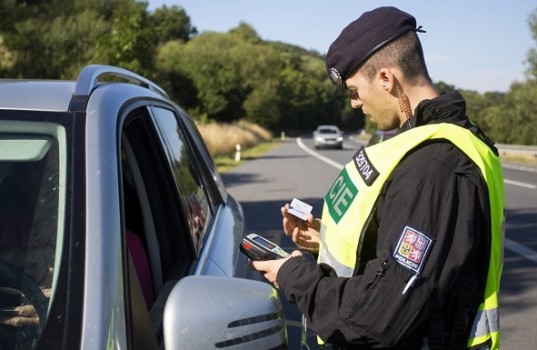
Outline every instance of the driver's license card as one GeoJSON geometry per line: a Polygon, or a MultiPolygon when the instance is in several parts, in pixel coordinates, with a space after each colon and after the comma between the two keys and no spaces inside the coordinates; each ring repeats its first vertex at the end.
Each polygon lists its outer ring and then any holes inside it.
{"type": "Polygon", "coordinates": [[[294,198],[293,199],[290,204],[288,212],[297,217],[305,221],[307,220],[308,216],[311,212],[312,210],[312,206],[298,199],[294,198]]]}

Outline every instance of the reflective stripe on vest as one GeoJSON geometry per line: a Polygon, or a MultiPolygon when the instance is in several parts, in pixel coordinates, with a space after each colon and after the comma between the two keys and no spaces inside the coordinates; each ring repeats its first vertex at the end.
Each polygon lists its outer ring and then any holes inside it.
{"type": "Polygon", "coordinates": [[[489,267],[484,297],[474,322],[467,346],[475,346],[491,340],[491,349],[499,349],[498,293],[503,259],[503,224],[504,216],[503,173],[499,159],[488,146],[466,129],[452,124],[443,123],[417,127],[406,131],[387,141],[359,150],[353,158],[343,169],[326,195],[323,208],[321,232],[321,244],[319,254],[319,262],[329,264],[342,277],[351,277],[358,261],[364,236],[378,196],[387,179],[405,155],[423,142],[433,139],[445,139],[452,143],[469,157],[477,166],[488,188],[491,214],[491,246],[489,267]]]}
{"type": "Polygon", "coordinates": [[[490,310],[480,310],[476,315],[474,323],[472,327],[471,333],[477,338],[483,337],[490,333],[497,332],[499,331],[499,316],[498,307],[490,310]]]}

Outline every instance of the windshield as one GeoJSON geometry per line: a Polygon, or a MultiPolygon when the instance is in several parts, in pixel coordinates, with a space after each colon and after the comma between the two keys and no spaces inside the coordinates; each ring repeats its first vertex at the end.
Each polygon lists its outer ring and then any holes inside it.
{"type": "Polygon", "coordinates": [[[339,130],[334,128],[321,128],[320,130],[319,128],[319,133],[328,134],[335,134],[339,133],[339,130]]]}
{"type": "Polygon", "coordinates": [[[55,294],[64,231],[66,196],[66,129],[57,123],[13,120],[0,120],[0,348],[26,349],[34,347],[47,322],[47,315],[55,294]]]}

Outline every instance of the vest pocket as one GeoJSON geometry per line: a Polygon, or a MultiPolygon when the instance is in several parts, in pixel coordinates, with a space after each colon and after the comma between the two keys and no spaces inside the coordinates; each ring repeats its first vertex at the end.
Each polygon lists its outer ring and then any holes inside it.
{"type": "Polygon", "coordinates": [[[394,345],[407,335],[416,326],[416,320],[424,305],[430,293],[430,289],[427,285],[425,278],[420,276],[416,279],[411,287],[403,294],[406,285],[415,273],[403,267],[392,258],[384,261],[374,260],[376,264],[369,263],[364,273],[364,288],[359,290],[352,301],[351,310],[345,317],[348,327],[360,334],[365,330],[371,335],[386,345],[394,345]]]}

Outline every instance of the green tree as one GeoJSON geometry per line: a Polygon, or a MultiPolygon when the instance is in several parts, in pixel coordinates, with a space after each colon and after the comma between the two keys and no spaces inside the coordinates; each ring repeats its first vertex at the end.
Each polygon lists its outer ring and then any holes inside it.
{"type": "Polygon", "coordinates": [[[2,21],[0,28],[4,40],[3,51],[14,57],[14,61],[7,70],[2,62],[2,75],[11,77],[30,78],[75,78],[81,66],[95,61],[95,52],[96,41],[110,32],[110,17],[117,7],[124,6],[134,2],[134,0],[112,0],[104,2],[100,0],[51,0],[18,2],[13,0],[1,0],[0,13],[10,11],[9,21],[2,21]]]}
{"type": "Polygon", "coordinates": [[[280,109],[280,97],[278,93],[278,81],[274,79],[271,79],[266,81],[257,88],[253,90],[246,98],[243,104],[247,120],[257,124],[262,125],[270,129],[274,129],[279,123],[282,117],[282,113],[280,109]]]}
{"type": "Polygon", "coordinates": [[[181,54],[185,43],[181,41],[170,41],[158,47],[155,62],[155,69],[159,76],[159,83],[168,93],[172,98],[190,112],[191,116],[200,116],[200,111],[194,108],[200,104],[197,98],[197,91],[192,79],[182,72],[180,68],[183,58],[181,54]]]}
{"type": "MultiPolygon", "coordinates": [[[[537,52],[535,48],[531,48],[528,52],[527,58],[527,62],[529,66],[527,72],[527,81],[513,83],[505,96],[498,94],[485,94],[490,104],[481,113],[480,118],[489,130],[491,130],[491,136],[498,142],[503,143],[514,144],[537,145],[537,52]]],[[[537,8],[529,17],[529,23],[533,38],[537,41],[537,8]]]]}
{"type": "Polygon", "coordinates": [[[4,38],[0,33],[0,77],[7,76],[8,74],[13,68],[16,62],[15,56],[14,55],[4,44],[4,38]]]}
{"type": "Polygon", "coordinates": [[[499,142],[509,143],[510,144],[537,145],[537,81],[534,79],[523,83],[514,83],[506,96],[505,101],[499,107],[501,114],[496,115],[494,121],[497,126],[496,132],[499,142]]]}
{"type": "Polygon", "coordinates": [[[238,27],[234,28],[229,31],[229,34],[239,40],[246,43],[252,43],[256,44],[261,42],[261,40],[254,28],[250,25],[244,22],[241,22],[238,27]]]}
{"type": "MultiPolygon", "coordinates": [[[[534,47],[530,49],[527,55],[527,62],[529,66],[528,71],[528,76],[532,79],[537,79],[537,48],[534,47]]],[[[537,7],[530,15],[528,21],[532,35],[533,39],[537,42],[537,7]]]]}
{"type": "Polygon", "coordinates": [[[2,19],[0,22],[0,32],[6,33],[12,30],[16,22],[20,20],[25,18],[25,14],[30,11],[25,11],[25,8],[14,0],[0,0],[0,18],[2,19]]]}
{"type": "Polygon", "coordinates": [[[73,74],[78,71],[81,66],[92,61],[94,44],[98,37],[105,34],[108,28],[107,23],[94,11],[89,10],[70,16],[59,16],[50,21],[38,18],[19,22],[15,25],[14,32],[6,34],[6,45],[16,57],[16,61],[11,70],[11,76],[27,78],[77,78],[73,74]]]}
{"type": "Polygon", "coordinates": [[[149,17],[150,26],[154,35],[154,39],[159,45],[173,40],[181,40],[185,42],[195,35],[197,34],[197,29],[192,26],[190,18],[186,13],[184,9],[175,5],[170,7],[164,6],[155,10],[149,17]]]}
{"type": "Polygon", "coordinates": [[[159,68],[186,78],[192,82],[196,92],[196,100],[198,104],[192,114],[200,116],[205,115],[210,119],[221,121],[230,121],[239,119],[244,115],[239,109],[244,96],[240,90],[240,78],[237,73],[239,69],[231,57],[229,48],[236,44],[233,39],[224,34],[212,32],[206,32],[195,37],[186,43],[178,43],[172,42],[161,47],[157,56],[157,64],[159,68]]]}
{"type": "Polygon", "coordinates": [[[97,41],[96,50],[94,58],[97,62],[120,66],[150,77],[152,77],[153,57],[155,50],[155,44],[152,39],[152,35],[145,3],[130,2],[122,5],[114,9],[110,32],[106,35],[101,36],[97,41]]]}
{"type": "Polygon", "coordinates": [[[448,84],[442,81],[440,81],[433,84],[439,93],[442,93],[450,91],[455,90],[455,86],[450,84],[448,84]]]}
{"type": "Polygon", "coordinates": [[[210,119],[222,122],[235,120],[243,118],[269,128],[278,130],[311,129],[321,123],[331,123],[357,130],[363,125],[363,114],[347,109],[348,102],[344,90],[335,88],[328,78],[323,59],[317,54],[292,45],[277,42],[263,41],[251,26],[244,23],[226,33],[204,32],[192,38],[187,42],[174,40],[164,44],[159,48],[155,64],[163,79],[163,85],[171,87],[172,96],[182,103],[194,117],[201,119],[210,119]]]}
{"type": "Polygon", "coordinates": [[[493,129],[494,127],[484,113],[488,108],[497,105],[502,102],[505,93],[489,93],[481,94],[475,91],[465,90],[460,91],[464,98],[466,103],[466,111],[469,118],[476,124],[486,132],[493,129]]]}

